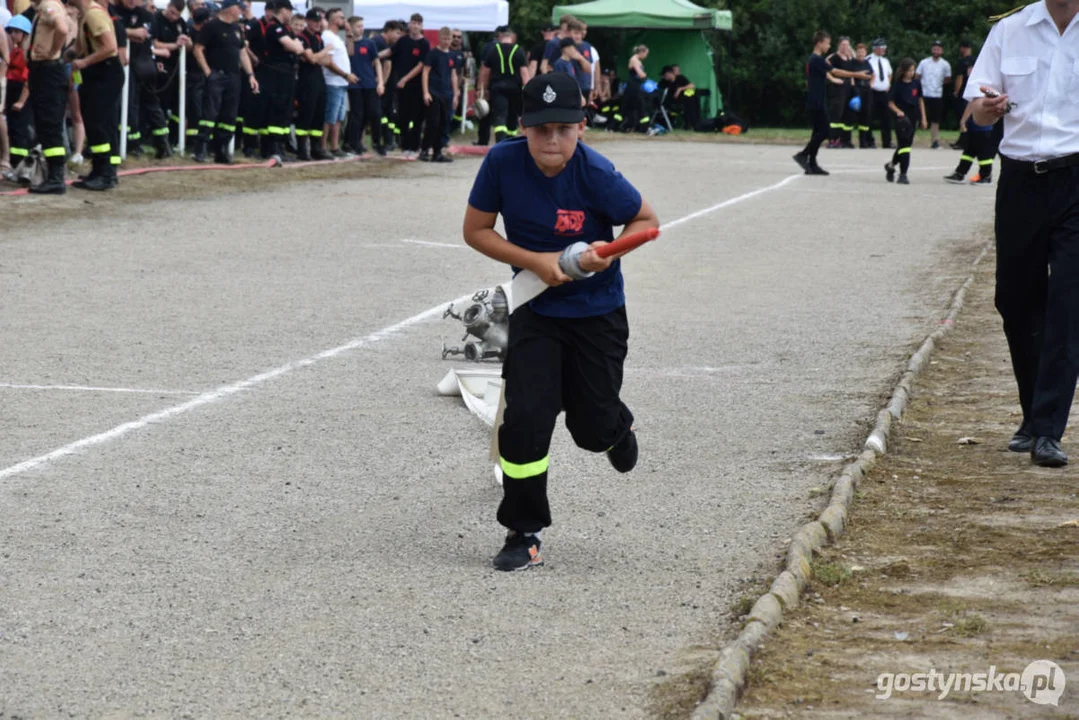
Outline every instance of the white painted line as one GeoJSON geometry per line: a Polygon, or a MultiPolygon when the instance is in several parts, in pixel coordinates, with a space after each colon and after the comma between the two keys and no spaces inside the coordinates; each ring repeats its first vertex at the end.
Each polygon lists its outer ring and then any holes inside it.
{"type": "Polygon", "coordinates": [[[47,391],[105,392],[164,395],[198,395],[198,391],[152,389],[108,387],[68,385],[48,385],[0,383],[0,389],[47,391]]]}
{"type": "Polygon", "coordinates": [[[775,184],[746,193],[693,213],[661,225],[661,229],[666,230],[688,221],[701,217],[751,198],[779,189],[804,176],[803,172],[789,176],[775,184]]]}
{"type": "Polygon", "coordinates": [[[401,242],[404,243],[414,244],[423,246],[449,248],[466,248],[468,245],[460,244],[443,243],[409,239],[402,239],[401,242]]]}
{"type": "MultiPolygon", "coordinates": [[[[200,407],[213,404],[272,379],[286,375],[296,370],[385,339],[400,331],[444,312],[447,303],[441,303],[436,306],[400,322],[346,343],[300,360],[289,363],[251,377],[199,395],[191,400],[120,425],[112,429],[74,442],[42,455],[24,461],[0,470],[0,480],[17,475],[94,446],[104,444],[151,425],[166,421],[200,407]]],[[[465,300],[469,295],[460,297],[456,302],[465,300]]]]}
{"type": "MultiPolygon", "coordinates": [[[[406,328],[443,313],[448,303],[442,303],[400,322],[331,349],[199,395],[186,402],[120,425],[110,430],[76,441],[45,454],[24,461],[0,470],[0,480],[20,474],[89,448],[112,441],[153,424],[161,423],[200,407],[213,404],[272,379],[286,375],[296,370],[382,340],[406,328]]],[[[778,183],[752,191],[666,223],[663,227],[667,229],[785,186],[803,175],[790,175],[778,183]]],[[[471,293],[449,302],[456,303],[471,299],[471,293]]],[[[430,244],[423,241],[404,241],[422,244],[430,244]]],[[[466,247],[463,245],[453,245],[449,247],[466,247]]]]}

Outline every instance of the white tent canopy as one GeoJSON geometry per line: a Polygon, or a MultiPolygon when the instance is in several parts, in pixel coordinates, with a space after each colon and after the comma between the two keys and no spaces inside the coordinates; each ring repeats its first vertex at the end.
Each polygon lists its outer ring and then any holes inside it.
{"type": "Polygon", "coordinates": [[[435,29],[446,26],[468,31],[492,32],[496,26],[509,24],[509,3],[505,0],[416,0],[409,2],[394,2],[383,0],[352,0],[353,14],[363,17],[367,28],[379,28],[388,20],[407,19],[414,13],[418,12],[423,16],[425,29],[435,29]]]}

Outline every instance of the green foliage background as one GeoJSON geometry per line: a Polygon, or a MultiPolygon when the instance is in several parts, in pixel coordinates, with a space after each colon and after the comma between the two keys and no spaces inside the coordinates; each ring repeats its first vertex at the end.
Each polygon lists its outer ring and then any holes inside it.
{"type": "MultiPolygon", "coordinates": [[[[715,50],[718,82],[727,107],[753,125],[804,125],[805,59],[811,51],[811,37],[816,29],[826,29],[836,39],[843,34],[866,44],[876,37],[886,37],[893,66],[906,55],[918,60],[929,55],[931,43],[938,38],[944,43],[945,57],[955,65],[960,39],[971,39],[976,54],[989,30],[988,17],[1015,8],[1019,0],[695,0],[699,5],[733,10],[734,33],[708,33],[715,50]]],[[[560,3],[550,0],[510,0],[511,22],[526,47],[539,37],[539,30],[550,18],[552,8],[560,3]]],[[[589,28],[589,40],[598,47],[604,65],[620,51],[622,32],[589,28]]]]}

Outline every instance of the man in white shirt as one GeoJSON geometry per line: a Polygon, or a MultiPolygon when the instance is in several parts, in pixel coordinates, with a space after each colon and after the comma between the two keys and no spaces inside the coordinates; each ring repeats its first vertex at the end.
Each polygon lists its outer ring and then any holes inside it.
{"type": "Polygon", "coordinates": [[[323,69],[326,86],[326,114],[324,132],[324,139],[326,152],[336,157],[346,157],[340,146],[340,133],[341,125],[347,114],[347,85],[358,83],[358,78],[349,72],[350,62],[345,44],[339,34],[346,26],[346,21],[343,11],[339,8],[334,8],[328,11],[326,18],[327,28],[322,34],[322,39],[326,49],[330,51],[330,62],[323,69]]]}
{"type": "Polygon", "coordinates": [[[1001,315],[1019,391],[1024,421],[1008,445],[1012,452],[1029,452],[1034,465],[1062,468],[1069,460],[1060,447],[1079,375],[1079,110],[1075,97],[1076,69],[1079,65],[1079,0],[1042,0],[998,17],[971,72],[965,93],[976,125],[992,125],[1003,117],[1004,131],[1000,147],[1002,170],[996,198],[996,306],[1001,315]]]}
{"type": "Polygon", "coordinates": [[[887,44],[883,38],[878,38],[872,42],[872,54],[869,59],[869,63],[872,69],[872,79],[870,83],[872,95],[872,117],[880,121],[881,143],[882,148],[892,148],[892,129],[891,122],[892,114],[889,108],[889,94],[893,72],[890,62],[886,56],[887,44]]]}
{"type": "Polygon", "coordinates": [[[921,82],[927,117],[930,126],[933,150],[939,148],[939,129],[943,114],[943,89],[946,82],[951,76],[951,68],[949,63],[942,58],[943,48],[941,41],[937,40],[933,44],[930,57],[923,59],[916,68],[916,76],[921,82]]]}

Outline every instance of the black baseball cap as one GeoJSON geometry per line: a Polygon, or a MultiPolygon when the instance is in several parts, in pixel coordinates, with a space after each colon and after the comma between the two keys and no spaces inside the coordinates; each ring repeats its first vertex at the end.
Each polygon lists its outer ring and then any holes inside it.
{"type": "Polygon", "coordinates": [[[580,89],[575,78],[565,73],[550,73],[532,78],[523,90],[523,111],[521,121],[523,127],[532,127],[549,123],[575,124],[581,122],[585,116],[580,89]]]}
{"type": "Polygon", "coordinates": [[[313,8],[307,11],[305,15],[305,19],[311,21],[320,21],[324,18],[322,13],[319,9],[313,8]]]}
{"type": "Polygon", "coordinates": [[[280,10],[287,10],[291,11],[295,9],[294,8],[290,0],[277,0],[275,4],[275,9],[280,10]]]}

